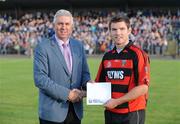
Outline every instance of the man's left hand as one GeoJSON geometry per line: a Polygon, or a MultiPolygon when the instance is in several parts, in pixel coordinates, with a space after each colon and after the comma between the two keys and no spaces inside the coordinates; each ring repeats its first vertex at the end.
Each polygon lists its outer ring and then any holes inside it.
{"type": "Polygon", "coordinates": [[[119,105],[117,99],[111,99],[107,101],[104,105],[104,107],[106,107],[108,109],[113,109],[117,106],[119,105]]]}

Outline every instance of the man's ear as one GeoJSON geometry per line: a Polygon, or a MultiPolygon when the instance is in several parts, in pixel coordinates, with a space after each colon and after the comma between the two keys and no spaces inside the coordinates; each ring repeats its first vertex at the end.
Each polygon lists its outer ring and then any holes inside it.
{"type": "Polygon", "coordinates": [[[73,24],[72,25],[72,33],[75,28],[73,24]]]}
{"type": "Polygon", "coordinates": [[[129,34],[131,34],[132,28],[130,26],[128,30],[129,34]]]}

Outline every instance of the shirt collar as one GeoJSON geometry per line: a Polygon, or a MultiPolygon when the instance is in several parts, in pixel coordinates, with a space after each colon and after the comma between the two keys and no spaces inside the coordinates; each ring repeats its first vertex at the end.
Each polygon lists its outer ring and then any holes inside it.
{"type": "Polygon", "coordinates": [[[118,53],[119,53],[125,49],[126,48],[130,47],[133,43],[133,41],[129,40],[128,44],[122,48],[117,48],[115,45],[114,50],[118,53]]]}
{"type": "Polygon", "coordinates": [[[125,48],[116,48],[117,53],[119,53],[125,48]]]}
{"type": "MultiPolygon", "coordinates": [[[[64,43],[64,41],[60,40],[55,34],[55,38],[59,46],[60,46],[61,48],[64,43]]],[[[67,46],[69,46],[69,38],[66,42],[67,46]]]]}

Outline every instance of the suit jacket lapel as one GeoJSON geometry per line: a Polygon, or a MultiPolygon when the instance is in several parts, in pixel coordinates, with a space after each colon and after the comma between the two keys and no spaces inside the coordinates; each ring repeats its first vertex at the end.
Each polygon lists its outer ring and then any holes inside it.
{"type": "Polygon", "coordinates": [[[73,74],[77,73],[75,69],[76,67],[74,66],[77,66],[79,61],[77,51],[76,49],[78,49],[75,43],[74,41],[73,43],[73,39],[70,39],[70,46],[72,58],[72,64],[73,62],[72,67],[72,77],[73,75],[73,74]]]}
{"type": "Polygon", "coordinates": [[[51,40],[51,44],[53,48],[52,48],[54,52],[59,59],[60,63],[62,64],[65,71],[69,76],[70,74],[70,73],[68,69],[63,55],[61,51],[55,38],[56,37],[52,37],[51,40]]]}

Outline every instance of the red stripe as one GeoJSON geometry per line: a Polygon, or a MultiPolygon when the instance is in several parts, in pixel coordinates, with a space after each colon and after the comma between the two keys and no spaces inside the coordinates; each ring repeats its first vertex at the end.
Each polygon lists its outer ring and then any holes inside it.
{"type": "Polygon", "coordinates": [[[133,64],[132,60],[122,60],[117,59],[113,60],[104,60],[104,67],[107,68],[133,68],[133,64]]]}
{"type": "Polygon", "coordinates": [[[123,96],[124,94],[125,93],[113,92],[112,93],[112,98],[119,98],[123,96]]]}
{"type": "Polygon", "coordinates": [[[112,109],[108,111],[110,111],[116,113],[124,114],[129,112],[128,108],[125,108],[121,109],[112,109]]]}

